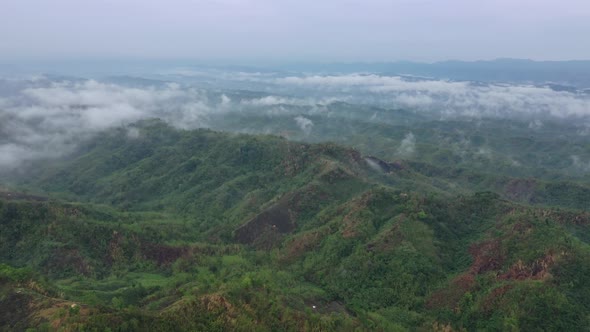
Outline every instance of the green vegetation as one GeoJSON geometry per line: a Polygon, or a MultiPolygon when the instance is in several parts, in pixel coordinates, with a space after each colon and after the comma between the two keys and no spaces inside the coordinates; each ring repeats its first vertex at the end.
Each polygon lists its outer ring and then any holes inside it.
{"type": "Polygon", "coordinates": [[[590,327],[590,215],[586,210],[588,188],[581,182],[518,179],[481,170],[472,172],[433,166],[423,160],[387,162],[374,158],[371,165],[359,151],[332,144],[295,143],[278,137],[228,134],[207,130],[179,131],[155,120],[135,124],[140,137],[130,138],[125,127],[109,131],[84,144],[75,155],[60,161],[46,162],[45,167],[24,179],[15,179],[13,185],[36,192],[38,196],[3,195],[0,204],[0,317],[1,329],[84,331],[188,330],[201,331],[295,331],[516,330],[579,331],[590,327]],[[31,198],[46,195],[49,200],[31,198]]]}

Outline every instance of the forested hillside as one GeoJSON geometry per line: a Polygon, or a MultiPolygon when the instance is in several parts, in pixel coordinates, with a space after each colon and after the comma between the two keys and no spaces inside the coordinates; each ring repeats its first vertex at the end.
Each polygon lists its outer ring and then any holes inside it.
{"type": "Polygon", "coordinates": [[[507,175],[484,164],[471,170],[433,165],[426,160],[408,160],[399,155],[395,158],[329,143],[292,142],[282,137],[223,133],[206,129],[180,130],[154,119],[101,132],[83,143],[67,157],[29,163],[30,171],[6,180],[0,194],[0,321],[3,330],[128,331],[142,330],[287,331],[521,330],[580,331],[590,326],[590,216],[587,205],[590,189],[582,182],[574,182],[566,175],[536,179],[507,175]]]}

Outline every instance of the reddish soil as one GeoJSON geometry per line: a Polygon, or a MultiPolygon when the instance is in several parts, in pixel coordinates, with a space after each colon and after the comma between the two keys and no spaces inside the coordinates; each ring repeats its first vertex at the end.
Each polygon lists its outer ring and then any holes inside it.
{"type": "Polygon", "coordinates": [[[555,221],[561,224],[586,225],[590,225],[590,212],[583,212],[559,211],[547,209],[538,209],[533,212],[536,218],[543,219],[547,219],[555,221]]]}
{"type": "Polygon", "coordinates": [[[389,252],[398,246],[404,240],[404,236],[400,231],[400,224],[405,222],[405,215],[401,215],[400,220],[387,230],[375,241],[367,244],[366,247],[368,251],[385,252],[389,252]]]}
{"type": "Polygon", "coordinates": [[[427,300],[426,305],[429,308],[438,308],[445,307],[457,310],[460,302],[464,295],[475,287],[475,277],[479,274],[500,269],[504,261],[503,253],[500,246],[500,242],[497,238],[493,240],[487,241],[471,245],[469,251],[473,258],[473,262],[468,271],[458,276],[451,281],[449,286],[436,292],[427,300]]]}
{"type": "Polygon", "coordinates": [[[501,305],[504,295],[514,286],[510,285],[504,285],[494,289],[483,299],[482,304],[482,308],[484,312],[491,312],[495,310],[501,305]]]}
{"type": "MultiPolygon", "coordinates": [[[[434,293],[427,301],[426,305],[430,308],[437,308],[444,307],[451,308],[456,310],[458,305],[464,294],[475,287],[475,276],[491,271],[497,271],[496,280],[510,280],[514,281],[529,280],[543,280],[550,276],[549,271],[556,261],[559,255],[549,253],[527,265],[519,260],[514,264],[505,272],[500,274],[505,258],[501,248],[499,239],[495,239],[472,245],[469,251],[473,258],[473,263],[467,272],[458,276],[450,282],[449,286],[434,293]]],[[[497,308],[504,294],[510,289],[510,285],[495,288],[483,301],[485,310],[489,311],[497,308]]],[[[521,224],[517,224],[518,231],[527,231],[526,225],[521,224]]]]}
{"type": "Polygon", "coordinates": [[[283,234],[291,232],[295,229],[296,225],[292,210],[293,205],[297,205],[298,198],[298,194],[292,195],[287,194],[277,202],[277,203],[261,213],[240,227],[235,232],[235,236],[237,241],[244,244],[252,244],[265,235],[270,238],[274,238],[271,234],[283,234]]]}
{"type": "Polygon", "coordinates": [[[457,309],[458,306],[463,296],[475,286],[475,275],[469,272],[462,274],[453,279],[448,287],[440,290],[431,295],[426,302],[426,307],[430,309],[435,308],[440,308],[445,307],[453,309],[457,309]]]}
{"type": "Polygon", "coordinates": [[[286,256],[282,259],[286,261],[295,259],[301,256],[307,252],[313,250],[321,241],[325,237],[329,231],[328,229],[322,229],[320,230],[315,230],[312,232],[305,233],[298,236],[292,239],[286,243],[284,252],[286,256]]]}
{"type": "Polygon", "coordinates": [[[531,279],[536,280],[540,280],[544,279],[549,276],[549,272],[550,268],[554,265],[556,258],[553,254],[549,254],[536,260],[530,264],[525,264],[520,260],[516,263],[505,273],[499,276],[500,279],[507,280],[526,280],[531,279]]]}
{"type": "Polygon", "coordinates": [[[469,251],[473,258],[473,262],[470,268],[470,272],[475,275],[495,270],[500,269],[504,261],[504,256],[501,249],[499,239],[493,239],[495,240],[486,241],[478,244],[474,244],[470,247],[469,251]]]}
{"type": "Polygon", "coordinates": [[[345,206],[348,207],[348,213],[343,217],[342,224],[343,225],[342,234],[343,238],[355,238],[358,234],[356,229],[358,225],[362,220],[358,216],[359,213],[367,207],[369,203],[372,198],[372,192],[364,193],[361,197],[350,202],[345,203],[345,206]]]}

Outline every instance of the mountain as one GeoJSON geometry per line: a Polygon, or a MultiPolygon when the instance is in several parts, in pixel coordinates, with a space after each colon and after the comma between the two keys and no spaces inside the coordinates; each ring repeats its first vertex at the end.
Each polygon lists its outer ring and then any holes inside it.
{"type": "MultiPolygon", "coordinates": [[[[590,60],[552,61],[538,61],[527,59],[505,59],[466,61],[454,60],[434,62],[400,61],[362,62],[306,62],[278,64],[274,63],[256,63],[238,66],[220,63],[213,65],[196,61],[180,60],[101,60],[80,60],[32,62],[23,60],[0,63],[0,73],[8,77],[19,77],[42,73],[59,76],[65,74],[75,77],[88,77],[99,78],[106,77],[106,81],[127,82],[134,84],[150,83],[141,77],[150,76],[156,81],[163,77],[167,81],[166,75],[174,74],[176,80],[186,76],[200,76],[221,80],[228,79],[227,72],[281,75],[289,75],[301,73],[331,74],[354,73],[379,73],[385,75],[402,75],[461,81],[473,81],[493,83],[510,83],[544,85],[553,84],[570,89],[574,88],[582,90],[590,88],[590,60]]],[[[225,82],[224,87],[230,86],[225,82]]]]}
{"type": "Polygon", "coordinates": [[[468,171],[402,159],[391,160],[332,143],[297,142],[270,135],[232,134],[205,129],[180,130],[154,119],[98,133],[65,158],[41,161],[19,176],[12,176],[0,193],[0,321],[4,330],[166,330],[402,331],[407,330],[584,330],[590,323],[590,215],[585,204],[589,193],[584,183],[560,179],[536,179],[509,177],[501,172],[468,171]]]}
{"type": "Polygon", "coordinates": [[[370,72],[377,72],[389,75],[410,75],[443,79],[491,82],[538,84],[554,83],[581,88],[590,88],[590,61],[585,60],[571,61],[537,61],[525,59],[496,59],[494,60],[466,61],[453,60],[429,63],[407,61],[364,63],[335,63],[313,64],[309,63],[303,64],[281,66],[280,69],[302,72],[343,73],[370,72]]]}

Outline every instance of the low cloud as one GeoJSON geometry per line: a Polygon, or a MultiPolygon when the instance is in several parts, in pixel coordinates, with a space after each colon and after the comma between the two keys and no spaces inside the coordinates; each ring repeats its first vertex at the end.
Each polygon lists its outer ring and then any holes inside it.
{"type": "Polygon", "coordinates": [[[412,156],[415,152],[416,139],[415,138],[414,134],[410,132],[404,138],[401,142],[401,143],[397,151],[400,156],[404,157],[408,157],[412,156]]]}
{"type": "Polygon", "coordinates": [[[572,161],[572,164],[575,169],[585,172],[589,172],[590,170],[590,161],[588,162],[586,162],[582,161],[580,157],[576,155],[572,155],[571,157],[572,161]]]}
{"type": "MultiPolygon", "coordinates": [[[[40,158],[53,157],[72,151],[80,140],[107,128],[128,124],[145,118],[156,117],[161,118],[176,126],[184,128],[192,128],[206,125],[207,115],[214,111],[208,102],[206,94],[199,90],[183,89],[173,84],[158,88],[149,88],[141,89],[90,81],[72,82],[48,83],[41,87],[26,87],[8,98],[4,98],[0,104],[0,170],[16,168],[24,161],[40,158]]],[[[129,138],[137,138],[139,134],[130,130],[128,134],[129,138]]]]}
{"type": "Polygon", "coordinates": [[[306,136],[309,136],[313,127],[313,121],[309,119],[302,116],[298,116],[293,120],[295,120],[299,128],[304,132],[306,136]]]}
{"type": "Polygon", "coordinates": [[[291,77],[275,79],[276,83],[313,91],[322,91],[322,93],[347,94],[356,93],[358,97],[364,95],[365,100],[371,100],[379,103],[383,106],[408,108],[426,111],[439,112],[448,116],[470,116],[477,117],[490,116],[505,117],[522,115],[541,114],[564,118],[572,116],[581,117],[590,116],[590,98],[587,94],[564,91],[556,91],[547,87],[504,84],[477,84],[469,82],[459,82],[439,80],[412,79],[396,76],[387,76],[351,74],[336,76],[313,76],[291,77]]]}
{"type": "Polygon", "coordinates": [[[533,120],[534,121],[529,122],[529,128],[532,129],[541,129],[543,126],[544,125],[542,121],[537,119],[533,120]]]}
{"type": "Polygon", "coordinates": [[[260,97],[262,98],[246,99],[241,101],[241,105],[254,106],[266,106],[287,105],[305,106],[313,104],[312,102],[300,99],[292,98],[281,97],[270,95],[271,96],[260,97]]]}
{"type": "MultiPolygon", "coordinates": [[[[58,156],[73,150],[79,141],[107,128],[125,125],[142,119],[157,117],[177,127],[187,129],[210,126],[217,115],[233,112],[274,115],[279,114],[291,117],[306,136],[310,136],[314,125],[309,116],[322,116],[326,119],[349,116],[371,121],[390,121],[386,109],[402,108],[434,115],[439,119],[461,116],[480,118],[491,116],[508,118],[528,115],[526,122],[532,128],[543,128],[546,116],[588,118],[577,123],[590,123],[590,95],[533,86],[490,84],[436,80],[411,79],[397,76],[366,75],[354,74],[349,75],[280,77],[274,74],[232,75],[229,71],[224,77],[228,80],[234,79],[244,83],[253,82],[253,88],[265,93],[254,93],[225,89],[214,89],[218,93],[172,83],[139,88],[88,80],[54,81],[41,77],[27,81],[0,81],[0,170],[15,168],[25,161],[37,158],[58,156]],[[353,107],[340,107],[337,102],[349,102],[353,107]],[[383,107],[378,112],[366,105],[383,107]],[[358,116],[363,110],[367,110],[366,115],[358,116]]],[[[400,156],[408,157],[415,153],[416,138],[409,132],[402,141],[397,151],[400,156]]],[[[140,138],[139,132],[130,130],[127,135],[131,139],[140,138]]],[[[589,135],[589,126],[576,131],[580,135],[589,135]]],[[[572,163],[584,166],[583,162],[572,158],[572,163]]],[[[251,128],[251,132],[260,132],[263,128],[251,128]]]]}

